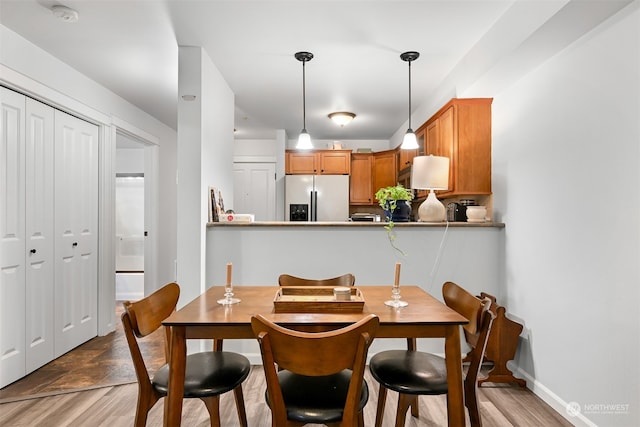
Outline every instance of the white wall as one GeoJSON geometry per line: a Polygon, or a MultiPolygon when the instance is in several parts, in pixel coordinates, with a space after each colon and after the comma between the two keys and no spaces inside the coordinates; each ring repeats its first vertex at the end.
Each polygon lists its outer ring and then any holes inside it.
{"type": "Polygon", "coordinates": [[[493,97],[493,170],[494,212],[498,220],[505,222],[506,258],[504,305],[525,324],[526,336],[522,340],[516,362],[534,390],[566,416],[566,403],[574,402],[581,411],[579,416],[567,416],[575,425],[640,426],[640,320],[638,307],[640,282],[640,13],[636,2],[493,97]]]}
{"type": "Polygon", "coordinates": [[[206,237],[205,228],[208,221],[208,187],[213,186],[219,189],[229,205],[233,206],[233,128],[234,96],[223,77],[201,47],[179,47],[179,95],[189,94],[197,97],[192,101],[178,100],[178,179],[177,264],[178,282],[181,286],[180,307],[197,296],[205,289],[205,249],[206,237]]]}

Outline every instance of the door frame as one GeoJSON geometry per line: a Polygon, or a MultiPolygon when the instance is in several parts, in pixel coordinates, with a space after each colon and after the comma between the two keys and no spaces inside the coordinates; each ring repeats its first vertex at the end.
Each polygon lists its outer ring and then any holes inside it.
{"type": "MultiPolygon", "coordinates": [[[[146,235],[144,242],[144,294],[148,295],[156,289],[157,277],[157,223],[158,201],[159,139],[122,120],[114,118],[113,123],[113,138],[115,143],[117,133],[121,134],[141,144],[144,148],[144,227],[146,235]]],[[[115,282],[115,246],[114,248],[114,284],[115,282]]],[[[115,303],[115,284],[114,286],[114,305],[115,303]]],[[[115,213],[115,196],[113,209],[115,213]]]]}

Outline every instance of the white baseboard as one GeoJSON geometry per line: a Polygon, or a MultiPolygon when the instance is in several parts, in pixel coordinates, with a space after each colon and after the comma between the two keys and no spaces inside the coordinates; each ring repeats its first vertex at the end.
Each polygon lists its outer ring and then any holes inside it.
{"type": "Polygon", "coordinates": [[[594,423],[592,422],[581,413],[580,412],[580,407],[577,406],[575,411],[570,411],[568,406],[579,405],[574,402],[566,402],[549,389],[527,373],[518,367],[513,370],[517,372],[519,377],[524,378],[527,382],[527,387],[537,396],[550,406],[570,423],[577,427],[599,427],[594,423]]]}

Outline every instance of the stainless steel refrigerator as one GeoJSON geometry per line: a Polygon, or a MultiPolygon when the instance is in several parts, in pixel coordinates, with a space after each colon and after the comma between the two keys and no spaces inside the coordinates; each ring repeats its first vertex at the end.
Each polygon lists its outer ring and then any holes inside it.
{"type": "Polygon", "coordinates": [[[349,217],[349,175],[285,175],[285,221],[347,221],[349,217]]]}

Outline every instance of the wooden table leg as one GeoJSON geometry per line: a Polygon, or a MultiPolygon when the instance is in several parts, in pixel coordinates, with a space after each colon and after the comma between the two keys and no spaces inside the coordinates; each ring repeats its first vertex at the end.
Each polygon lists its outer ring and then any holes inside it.
{"type": "Polygon", "coordinates": [[[171,348],[169,364],[169,373],[168,392],[165,399],[164,410],[164,427],[179,427],[181,422],[182,409],[186,363],[186,349],[185,328],[173,326],[171,329],[171,348]]]}
{"type": "Polygon", "coordinates": [[[463,384],[462,369],[461,350],[459,329],[459,325],[452,325],[447,327],[445,342],[445,352],[448,386],[447,402],[448,418],[448,425],[451,427],[465,426],[463,384]]]}

